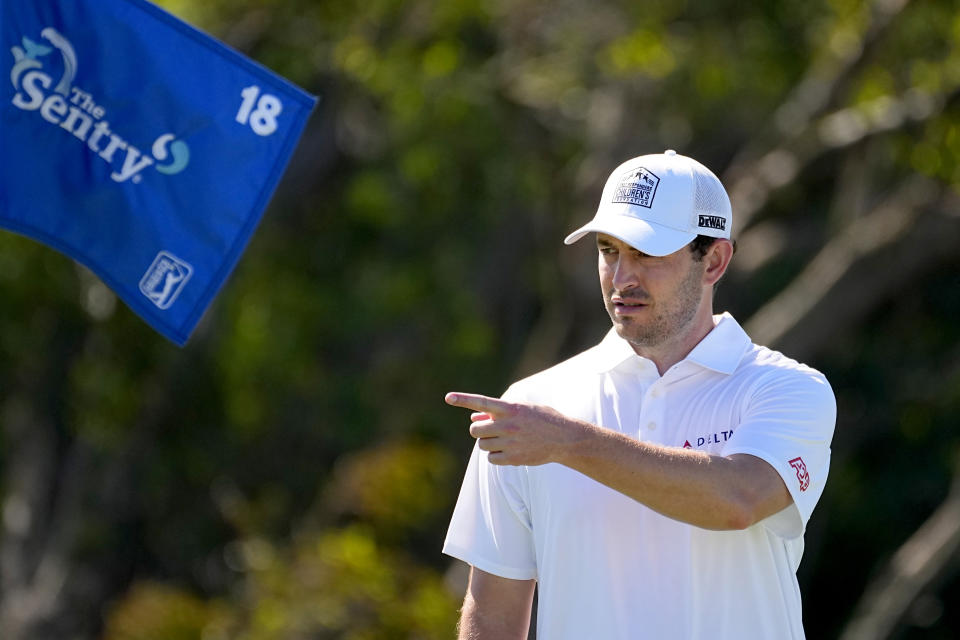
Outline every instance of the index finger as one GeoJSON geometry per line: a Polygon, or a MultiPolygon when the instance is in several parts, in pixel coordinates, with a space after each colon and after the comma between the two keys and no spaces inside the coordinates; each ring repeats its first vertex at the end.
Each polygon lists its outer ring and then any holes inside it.
{"type": "Polygon", "coordinates": [[[510,403],[500,399],[477,394],[456,392],[454,393],[448,393],[445,397],[445,402],[450,405],[469,409],[490,414],[502,414],[510,407],[510,403]]]}

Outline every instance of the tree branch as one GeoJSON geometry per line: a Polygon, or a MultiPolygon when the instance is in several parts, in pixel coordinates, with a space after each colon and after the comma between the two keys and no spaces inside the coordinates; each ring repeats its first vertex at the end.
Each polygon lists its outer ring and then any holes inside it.
{"type": "Polygon", "coordinates": [[[856,220],[829,242],[792,283],[757,311],[745,325],[747,332],[760,344],[775,345],[801,359],[810,358],[824,345],[829,344],[830,337],[872,308],[876,302],[906,282],[930,260],[941,255],[935,249],[944,243],[952,249],[957,243],[956,222],[941,216],[925,225],[916,224],[922,210],[936,200],[941,190],[926,178],[915,176],[907,181],[873,212],[856,220]],[[896,245],[899,259],[876,265],[877,273],[853,273],[867,259],[896,245]]]}
{"type": "Polygon", "coordinates": [[[746,228],[756,213],[764,206],[772,191],[789,182],[803,165],[816,155],[813,148],[804,150],[810,143],[816,132],[815,121],[829,111],[865,64],[896,18],[905,8],[910,0],[874,0],[870,8],[870,22],[863,32],[858,42],[850,43],[842,48],[828,48],[833,54],[812,62],[804,75],[774,113],[775,128],[766,135],[755,136],[734,158],[724,175],[724,179],[736,208],[740,229],[746,228]],[[792,157],[799,150],[798,157],[792,157]]]}
{"type": "Polygon", "coordinates": [[[960,474],[955,474],[949,495],[933,514],[900,548],[894,555],[884,573],[869,586],[842,635],[840,640],[881,640],[890,636],[912,604],[925,588],[942,575],[950,560],[960,552],[960,474]]]}

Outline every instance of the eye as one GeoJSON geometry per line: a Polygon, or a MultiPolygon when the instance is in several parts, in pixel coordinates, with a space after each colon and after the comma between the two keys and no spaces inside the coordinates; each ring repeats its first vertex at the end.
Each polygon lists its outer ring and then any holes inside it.
{"type": "Polygon", "coordinates": [[[657,256],[653,256],[636,249],[631,249],[631,255],[634,259],[638,260],[642,260],[648,262],[656,262],[661,260],[657,256]]]}

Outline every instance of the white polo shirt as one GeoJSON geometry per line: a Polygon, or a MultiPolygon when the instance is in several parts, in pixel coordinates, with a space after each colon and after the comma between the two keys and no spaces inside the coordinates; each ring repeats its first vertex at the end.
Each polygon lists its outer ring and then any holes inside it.
{"type": "Polygon", "coordinates": [[[660,376],[653,362],[638,356],[612,329],[600,344],[560,364],[512,385],[504,398],[548,405],[561,412],[651,443],[674,447],[688,447],[719,455],[747,453],[767,461],[781,475],[795,503],[743,531],[709,531],[662,516],[630,498],[560,464],[524,467],[490,465],[486,454],[475,447],[442,551],[486,572],[513,579],[538,580],[537,637],[546,640],[691,640],[800,639],[804,637],[796,572],[802,555],[804,527],[825,486],[836,414],[834,394],[822,373],[753,343],[731,315],[715,316],[716,326],[687,357],[660,376]]]}

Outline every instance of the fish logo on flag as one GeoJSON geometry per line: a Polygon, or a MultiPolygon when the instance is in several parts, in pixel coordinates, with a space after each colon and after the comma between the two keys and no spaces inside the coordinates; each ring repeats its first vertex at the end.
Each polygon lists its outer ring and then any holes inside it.
{"type": "Polygon", "coordinates": [[[316,99],[273,73],[144,0],[4,0],[0,12],[0,57],[9,52],[9,84],[0,79],[0,226],[36,238],[92,268],[139,316],[182,346],[241,255],[286,166],[316,99]]]}

